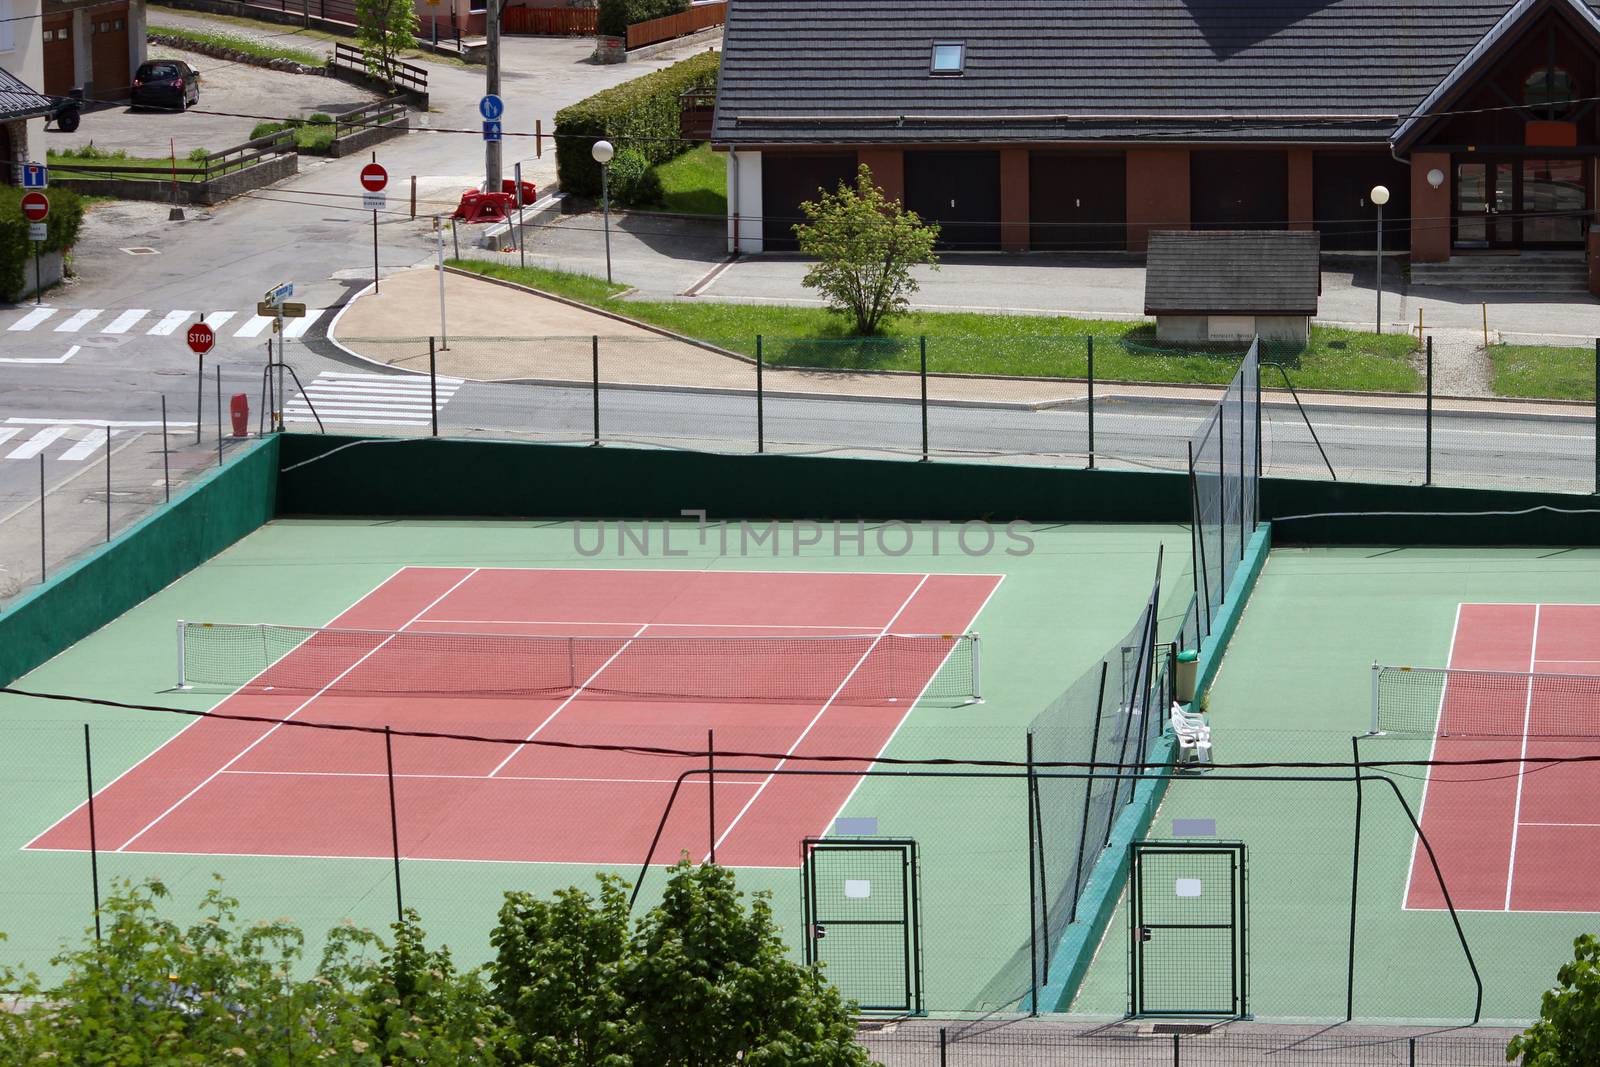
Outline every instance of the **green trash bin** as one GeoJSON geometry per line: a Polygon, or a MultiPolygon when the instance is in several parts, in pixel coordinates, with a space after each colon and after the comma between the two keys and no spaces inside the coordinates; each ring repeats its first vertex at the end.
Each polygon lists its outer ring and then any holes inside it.
{"type": "Polygon", "coordinates": [[[1175,698],[1179,704],[1191,704],[1194,698],[1197,679],[1198,659],[1198,651],[1185,649],[1179,652],[1176,657],[1176,665],[1174,682],[1175,698]]]}

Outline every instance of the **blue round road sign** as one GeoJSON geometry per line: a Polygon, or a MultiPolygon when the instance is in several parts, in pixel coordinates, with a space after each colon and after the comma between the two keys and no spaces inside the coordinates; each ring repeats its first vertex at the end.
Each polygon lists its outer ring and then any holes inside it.
{"type": "Polygon", "coordinates": [[[495,121],[500,119],[504,110],[504,102],[499,96],[490,94],[482,97],[480,101],[479,108],[482,118],[488,121],[495,121]]]}

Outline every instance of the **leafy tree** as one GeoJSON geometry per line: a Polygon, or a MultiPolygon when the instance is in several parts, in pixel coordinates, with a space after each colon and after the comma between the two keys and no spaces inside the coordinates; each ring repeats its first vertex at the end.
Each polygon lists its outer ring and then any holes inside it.
{"type": "Polygon", "coordinates": [[[1584,934],[1574,941],[1574,958],[1559,969],[1556,986],[1543,994],[1540,1020],[1508,1044],[1506,1056],[1508,1061],[1522,1055],[1525,1067],[1586,1067],[1600,1062],[1600,943],[1594,935],[1584,934]]]}
{"type": "Polygon", "coordinates": [[[524,892],[507,893],[491,943],[498,955],[491,969],[497,1003],[508,1014],[524,1042],[523,1051],[528,1063],[540,1067],[625,1067],[629,1062],[627,1013],[615,980],[628,950],[629,916],[624,882],[614,876],[601,876],[598,900],[574,887],[556,893],[553,900],[543,900],[524,892]]]}
{"type": "Polygon", "coordinates": [[[793,226],[802,252],[819,260],[804,277],[803,285],[820,290],[829,309],[853,318],[857,334],[874,335],[887,317],[907,311],[910,296],[920,288],[911,271],[915,265],[938,265],[933,249],[939,233],[938,224],[924,223],[915,212],[906,211],[899,201],[889,201],[874,182],[869,166],[860,165],[854,187],[841,184],[837,191],[800,205],[808,221],[793,226]]]}
{"type": "Polygon", "coordinates": [[[367,69],[370,74],[392,84],[396,65],[401,53],[415,46],[420,23],[413,0],[357,0],[356,6],[358,39],[362,45],[367,69]]]}

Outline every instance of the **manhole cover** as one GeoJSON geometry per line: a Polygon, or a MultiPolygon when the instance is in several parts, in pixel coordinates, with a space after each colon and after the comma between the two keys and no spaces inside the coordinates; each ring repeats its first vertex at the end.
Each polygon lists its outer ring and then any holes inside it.
{"type": "Polygon", "coordinates": [[[131,247],[121,248],[120,250],[128,254],[137,256],[142,255],[153,255],[160,254],[159,250],[153,248],[139,246],[141,247],[131,247]]]}

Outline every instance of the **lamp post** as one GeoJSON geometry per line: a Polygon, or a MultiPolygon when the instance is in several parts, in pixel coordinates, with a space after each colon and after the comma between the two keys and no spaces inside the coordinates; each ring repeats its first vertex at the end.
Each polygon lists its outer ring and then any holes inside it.
{"type": "Polygon", "coordinates": [[[1376,317],[1376,332],[1382,334],[1382,285],[1383,241],[1383,207],[1391,197],[1389,191],[1384,185],[1376,185],[1370,191],[1371,201],[1377,208],[1376,260],[1375,265],[1376,317]]]}
{"type": "Polygon", "coordinates": [[[602,185],[607,275],[608,284],[612,281],[611,251],[609,229],[609,165],[614,155],[614,147],[609,141],[599,140],[594,143],[591,150],[592,158],[602,166],[602,185]]]}

